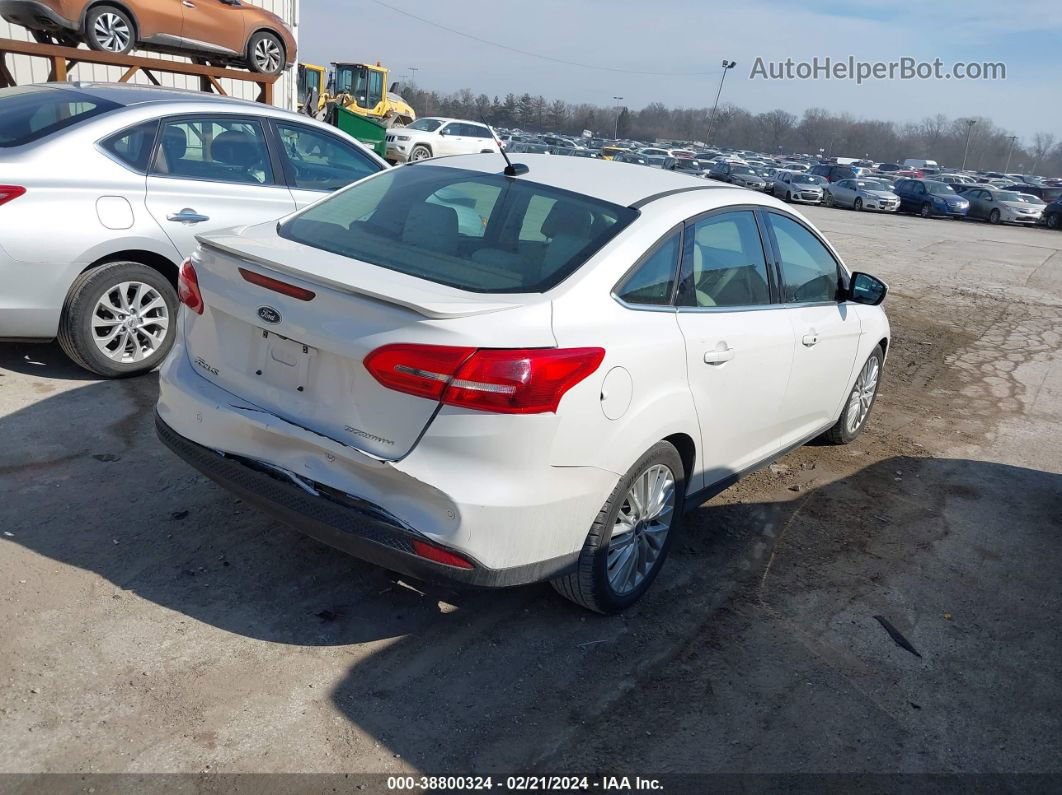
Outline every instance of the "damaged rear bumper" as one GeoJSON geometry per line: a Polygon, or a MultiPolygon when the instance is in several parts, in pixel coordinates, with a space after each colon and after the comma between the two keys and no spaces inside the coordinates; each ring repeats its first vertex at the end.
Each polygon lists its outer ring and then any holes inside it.
{"type": "Polygon", "coordinates": [[[484,566],[462,551],[454,552],[472,564],[472,568],[462,568],[425,559],[415,553],[414,541],[424,541],[441,550],[445,548],[398,520],[383,509],[315,482],[283,475],[281,471],[250,459],[223,454],[185,438],[176,432],[156,413],[156,431],[161,441],[182,459],[247,502],[273,515],[301,532],[355,557],[407,576],[433,582],[481,587],[508,587],[536,582],[565,574],[575,566],[578,554],[511,568],[495,569],[484,566]]]}

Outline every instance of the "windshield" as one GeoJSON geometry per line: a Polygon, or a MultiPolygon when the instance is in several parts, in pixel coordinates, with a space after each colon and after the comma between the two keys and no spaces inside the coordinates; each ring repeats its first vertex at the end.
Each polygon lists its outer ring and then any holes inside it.
{"type": "Polygon", "coordinates": [[[676,159],[676,168],[681,170],[702,171],[702,166],[697,160],[676,159]]]}
{"type": "MultiPolygon", "coordinates": [[[[429,118],[421,118],[406,126],[407,129],[432,132],[438,129],[442,124],[440,120],[429,118]]],[[[514,136],[513,140],[519,140],[519,137],[514,136]]]]}
{"type": "Polygon", "coordinates": [[[996,200],[1003,202],[1018,202],[1023,201],[1022,196],[1016,192],[1006,191],[1000,191],[995,194],[996,200]]]}
{"type": "Polygon", "coordinates": [[[937,182],[927,182],[926,185],[929,192],[933,194],[955,194],[956,192],[949,184],[937,182]]]}
{"type": "Polygon", "coordinates": [[[826,180],[820,176],[801,173],[793,176],[790,181],[796,184],[807,184],[822,185],[826,184],[826,180]]]}
{"type": "Polygon", "coordinates": [[[1042,205],[1047,203],[1038,197],[1033,194],[1029,194],[1022,193],[1018,196],[1024,202],[1032,204],[1038,204],[1042,205]]]}
{"type": "Polygon", "coordinates": [[[855,183],[860,189],[872,191],[878,191],[887,190],[887,187],[882,183],[872,180],[859,180],[855,183]]]}
{"type": "Polygon", "coordinates": [[[731,173],[738,174],[755,174],[750,167],[742,165],[731,165],[731,173]]]}
{"type": "Polygon", "coordinates": [[[519,179],[449,167],[420,164],[387,170],[319,202],[279,226],[279,236],[316,248],[444,285],[479,293],[544,292],[566,278],[637,216],[637,211],[579,194],[519,179]]]}
{"type": "Polygon", "coordinates": [[[70,90],[38,87],[0,88],[0,147],[15,147],[36,141],[65,128],[121,107],[116,103],[70,90]]]}

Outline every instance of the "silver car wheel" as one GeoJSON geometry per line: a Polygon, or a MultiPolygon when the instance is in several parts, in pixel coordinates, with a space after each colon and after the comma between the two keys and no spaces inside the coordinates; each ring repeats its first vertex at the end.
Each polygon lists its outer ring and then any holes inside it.
{"type": "Polygon", "coordinates": [[[418,161],[428,159],[431,157],[431,153],[424,147],[414,147],[414,148],[409,157],[409,161],[418,161]]]}
{"type": "Polygon", "coordinates": [[[92,337],[99,350],[111,360],[120,363],[130,363],[142,361],[156,352],[163,343],[168,333],[170,317],[166,302],[155,288],[142,282],[123,282],[114,286],[101,296],[92,313],[91,325],[92,337]]]}
{"type": "Polygon", "coordinates": [[[131,38],[131,31],[124,19],[112,12],[103,12],[96,20],[93,28],[95,40],[104,50],[119,53],[124,51],[128,45],[131,38]]]}
{"type": "Polygon", "coordinates": [[[871,407],[877,387],[880,373],[880,365],[876,356],[871,356],[860,372],[850,396],[846,412],[846,428],[849,434],[855,434],[865,421],[871,407]]]}
{"type": "Polygon", "coordinates": [[[607,553],[607,571],[609,583],[617,595],[624,595],[634,591],[653,569],[660,554],[673,521],[676,501],[674,473],[664,464],[654,464],[635,478],[628,491],[614,523],[607,553]]]}
{"type": "Polygon", "coordinates": [[[280,48],[276,41],[270,38],[266,37],[259,40],[254,47],[253,56],[256,66],[261,72],[272,73],[279,69],[282,57],[280,48]]]}

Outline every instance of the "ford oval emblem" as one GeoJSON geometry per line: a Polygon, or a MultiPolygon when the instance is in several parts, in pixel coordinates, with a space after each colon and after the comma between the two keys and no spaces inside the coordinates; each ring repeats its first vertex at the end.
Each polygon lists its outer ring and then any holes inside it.
{"type": "Polygon", "coordinates": [[[282,317],[279,311],[269,306],[260,306],[257,310],[258,316],[264,321],[271,324],[276,324],[282,321],[282,317]]]}

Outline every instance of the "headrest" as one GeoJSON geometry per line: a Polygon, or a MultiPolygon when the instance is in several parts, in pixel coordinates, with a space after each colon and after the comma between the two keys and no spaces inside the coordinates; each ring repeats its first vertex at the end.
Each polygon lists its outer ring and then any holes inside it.
{"type": "Polygon", "coordinates": [[[544,236],[551,239],[563,234],[584,238],[588,237],[593,218],[589,210],[571,201],[558,200],[553,206],[542,225],[541,231],[544,236]]]}

